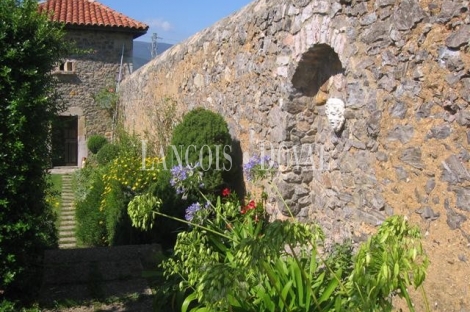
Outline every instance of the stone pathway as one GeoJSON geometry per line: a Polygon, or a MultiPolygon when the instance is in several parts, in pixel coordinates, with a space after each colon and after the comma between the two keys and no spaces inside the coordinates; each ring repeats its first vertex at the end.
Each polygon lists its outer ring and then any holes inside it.
{"type": "Polygon", "coordinates": [[[143,270],[155,268],[155,256],[161,252],[160,245],[133,245],[131,246],[103,247],[72,249],[60,249],[46,251],[44,260],[45,266],[42,288],[40,292],[39,301],[43,311],[65,311],[69,312],[108,311],[152,311],[153,301],[152,293],[147,281],[143,276],[143,270]]]}
{"type": "Polygon", "coordinates": [[[74,197],[72,186],[72,172],[77,168],[53,168],[50,173],[62,174],[62,208],[59,220],[59,249],[45,251],[43,280],[39,296],[39,303],[43,312],[60,312],[131,311],[140,312],[153,311],[153,296],[147,280],[143,276],[144,271],[155,270],[157,264],[155,259],[161,252],[160,245],[142,245],[87,248],[78,248],[75,236],[76,225],[75,220],[74,197]]]}
{"type": "Polygon", "coordinates": [[[59,224],[59,248],[76,248],[75,227],[75,212],[73,200],[73,193],[71,183],[72,178],[71,174],[62,174],[62,190],[61,194],[62,202],[62,207],[59,224]]]}

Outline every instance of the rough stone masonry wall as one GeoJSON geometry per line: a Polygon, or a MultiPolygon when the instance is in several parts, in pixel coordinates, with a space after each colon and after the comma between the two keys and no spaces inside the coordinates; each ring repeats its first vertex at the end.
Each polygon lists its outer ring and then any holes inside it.
{"type": "MultiPolygon", "coordinates": [[[[352,237],[358,239],[368,233],[368,225],[374,226],[393,213],[404,214],[422,226],[427,235],[425,243],[432,254],[431,260],[444,267],[431,267],[438,284],[430,284],[430,296],[440,304],[439,311],[452,311],[463,304],[470,308],[468,292],[470,271],[468,266],[470,237],[470,175],[468,171],[470,127],[470,22],[468,1],[360,0],[329,1],[285,0],[273,1],[259,0],[169,50],[135,73],[121,85],[122,112],[128,129],[141,133],[152,128],[153,121],[164,108],[166,98],[175,99],[181,114],[200,105],[218,112],[226,118],[233,136],[240,141],[243,152],[252,155],[264,147],[274,151],[281,163],[277,185],[298,218],[319,220],[329,234],[336,238],[352,237]],[[345,106],[345,123],[340,131],[332,131],[325,113],[325,101],[331,97],[343,99],[345,106]],[[448,281],[452,299],[439,297],[443,290],[439,281],[448,281]],[[305,163],[297,167],[290,157],[296,153],[305,163]],[[465,275],[465,290],[456,285],[465,275]],[[442,245],[457,246],[451,252],[442,245]]],[[[281,205],[272,213],[286,215],[281,205]]]]}
{"type": "Polygon", "coordinates": [[[132,70],[132,55],[133,39],[132,34],[99,30],[67,29],[67,40],[75,42],[77,48],[81,50],[81,53],[68,57],[67,60],[74,62],[75,70],[73,74],[58,74],[59,86],[58,90],[63,101],[69,109],[70,113],[75,114],[78,110],[82,114],[86,116],[86,132],[87,136],[94,134],[105,134],[111,132],[111,119],[108,113],[97,105],[93,98],[97,94],[103,89],[107,87],[115,87],[117,75],[119,71],[122,51],[122,46],[125,45],[125,51],[122,72],[124,76],[129,75],[132,70]]]}

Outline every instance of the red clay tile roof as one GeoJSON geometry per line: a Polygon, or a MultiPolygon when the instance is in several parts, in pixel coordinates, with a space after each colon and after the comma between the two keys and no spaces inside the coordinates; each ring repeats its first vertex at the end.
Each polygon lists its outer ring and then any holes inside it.
{"type": "Polygon", "coordinates": [[[78,26],[109,27],[116,27],[125,30],[140,32],[144,34],[147,30],[149,26],[128,17],[94,0],[48,0],[39,4],[39,12],[52,12],[50,19],[53,21],[62,22],[67,25],[78,26]]]}

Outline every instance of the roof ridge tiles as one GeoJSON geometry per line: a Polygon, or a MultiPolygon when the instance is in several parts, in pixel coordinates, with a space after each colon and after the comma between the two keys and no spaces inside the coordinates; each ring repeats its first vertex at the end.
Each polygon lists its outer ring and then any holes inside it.
{"type": "Polygon", "coordinates": [[[48,0],[39,4],[39,12],[52,12],[50,16],[51,20],[64,23],[67,25],[93,26],[104,27],[115,27],[125,29],[132,31],[146,32],[149,26],[131,18],[108,7],[95,0],[48,0]]]}

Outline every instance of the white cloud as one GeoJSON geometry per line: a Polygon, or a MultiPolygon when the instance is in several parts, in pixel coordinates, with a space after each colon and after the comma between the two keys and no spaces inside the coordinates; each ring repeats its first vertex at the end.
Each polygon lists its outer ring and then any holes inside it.
{"type": "Polygon", "coordinates": [[[169,22],[159,18],[155,19],[146,21],[146,24],[152,27],[159,29],[159,30],[168,31],[172,29],[173,29],[173,24],[172,26],[169,22]]]}

